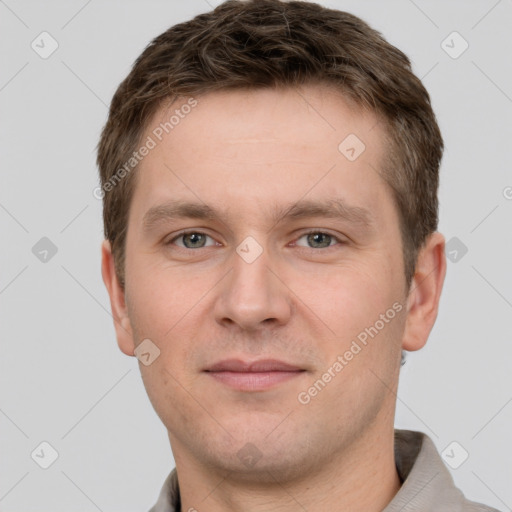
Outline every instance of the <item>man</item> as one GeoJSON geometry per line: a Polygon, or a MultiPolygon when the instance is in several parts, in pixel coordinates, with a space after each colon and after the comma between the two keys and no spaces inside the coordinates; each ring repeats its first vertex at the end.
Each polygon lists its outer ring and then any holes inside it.
{"type": "Polygon", "coordinates": [[[109,293],[119,347],[126,355],[137,356],[149,399],[167,429],[176,467],[170,474],[152,511],[387,511],[483,511],[492,509],[467,501],[453,483],[431,440],[421,432],[394,431],[394,413],[402,351],[422,349],[434,324],[446,270],[443,236],[437,231],[438,215],[437,188],[443,143],[427,91],[411,71],[408,58],[357,17],[311,3],[255,0],[225,2],[213,11],[168,29],[146,48],[114,96],[97,152],[104,200],[105,241],[102,248],[102,275],[109,293]]]}

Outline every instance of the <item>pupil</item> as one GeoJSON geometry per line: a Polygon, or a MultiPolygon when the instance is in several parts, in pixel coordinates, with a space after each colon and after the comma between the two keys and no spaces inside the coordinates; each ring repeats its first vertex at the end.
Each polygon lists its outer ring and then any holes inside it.
{"type": "Polygon", "coordinates": [[[193,233],[186,236],[185,239],[188,237],[190,242],[193,246],[197,246],[199,241],[199,246],[202,239],[202,235],[197,233],[193,233]]]}

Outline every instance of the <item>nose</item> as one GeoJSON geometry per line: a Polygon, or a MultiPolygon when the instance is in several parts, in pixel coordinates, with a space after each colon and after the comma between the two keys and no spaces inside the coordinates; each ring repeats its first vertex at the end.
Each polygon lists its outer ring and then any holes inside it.
{"type": "Polygon", "coordinates": [[[240,329],[253,331],[265,327],[276,327],[284,325],[290,320],[292,308],[292,294],[280,278],[275,265],[271,265],[268,254],[264,251],[255,261],[250,262],[246,261],[236,252],[233,256],[233,268],[222,282],[214,309],[216,321],[224,326],[237,325],[240,329]]]}

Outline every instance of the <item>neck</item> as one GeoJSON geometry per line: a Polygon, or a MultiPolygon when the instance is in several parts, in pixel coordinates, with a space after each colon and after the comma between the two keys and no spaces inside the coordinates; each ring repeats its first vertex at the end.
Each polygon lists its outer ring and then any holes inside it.
{"type": "Polygon", "coordinates": [[[205,467],[187,453],[176,439],[171,439],[177,468],[182,506],[181,512],[195,511],[224,512],[262,512],[271,509],[277,512],[295,512],[299,510],[318,512],[326,510],[380,512],[388,505],[400,488],[400,480],[396,470],[394,454],[394,431],[392,424],[385,430],[370,429],[340,453],[333,453],[329,460],[320,462],[315,471],[293,479],[280,479],[280,475],[269,472],[271,479],[263,483],[238,478],[236,471],[217,470],[205,467]]]}

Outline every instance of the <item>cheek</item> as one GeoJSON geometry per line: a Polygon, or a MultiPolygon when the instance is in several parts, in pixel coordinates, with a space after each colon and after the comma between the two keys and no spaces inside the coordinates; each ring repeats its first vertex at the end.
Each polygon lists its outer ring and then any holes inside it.
{"type": "Polygon", "coordinates": [[[347,340],[378,319],[380,314],[385,312],[397,299],[394,286],[391,280],[389,271],[384,271],[369,263],[353,262],[347,262],[342,265],[316,270],[312,275],[296,274],[291,287],[304,306],[304,310],[310,317],[313,312],[316,316],[316,323],[319,319],[325,328],[325,334],[330,337],[336,336],[343,340],[347,340]]]}
{"type": "Polygon", "coordinates": [[[216,281],[213,272],[197,274],[193,274],[185,269],[177,267],[173,268],[160,262],[152,265],[147,262],[140,262],[136,268],[134,264],[131,274],[129,275],[130,295],[133,299],[131,308],[141,334],[149,337],[150,333],[157,340],[165,341],[166,338],[171,337],[176,330],[181,330],[187,322],[189,317],[194,315],[195,311],[201,308],[202,298],[208,290],[212,289],[216,281]]]}
{"type": "Polygon", "coordinates": [[[341,403],[357,405],[359,401],[368,398],[359,395],[369,392],[376,387],[380,389],[381,384],[371,370],[385,380],[395,371],[403,329],[403,300],[393,279],[391,272],[378,270],[379,264],[384,267],[390,263],[382,264],[377,257],[374,264],[345,266],[311,281],[307,287],[303,282],[297,294],[304,296],[303,300],[316,315],[316,323],[325,334],[317,340],[319,350],[323,353],[323,358],[326,368],[321,368],[321,372],[325,371],[337,361],[338,356],[344,356],[343,368],[330,392],[335,394],[332,399],[341,403]]]}
{"type": "Polygon", "coordinates": [[[161,420],[168,429],[185,433],[189,430],[194,431],[199,417],[203,423],[207,423],[209,419],[198,403],[192,399],[190,394],[186,390],[191,389],[191,383],[187,381],[186,376],[177,372],[177,368],[172,366],[165,356],[160,356],[151,366],[141,368],[142,379],[148,396],[155,411],[161,420]]]}

